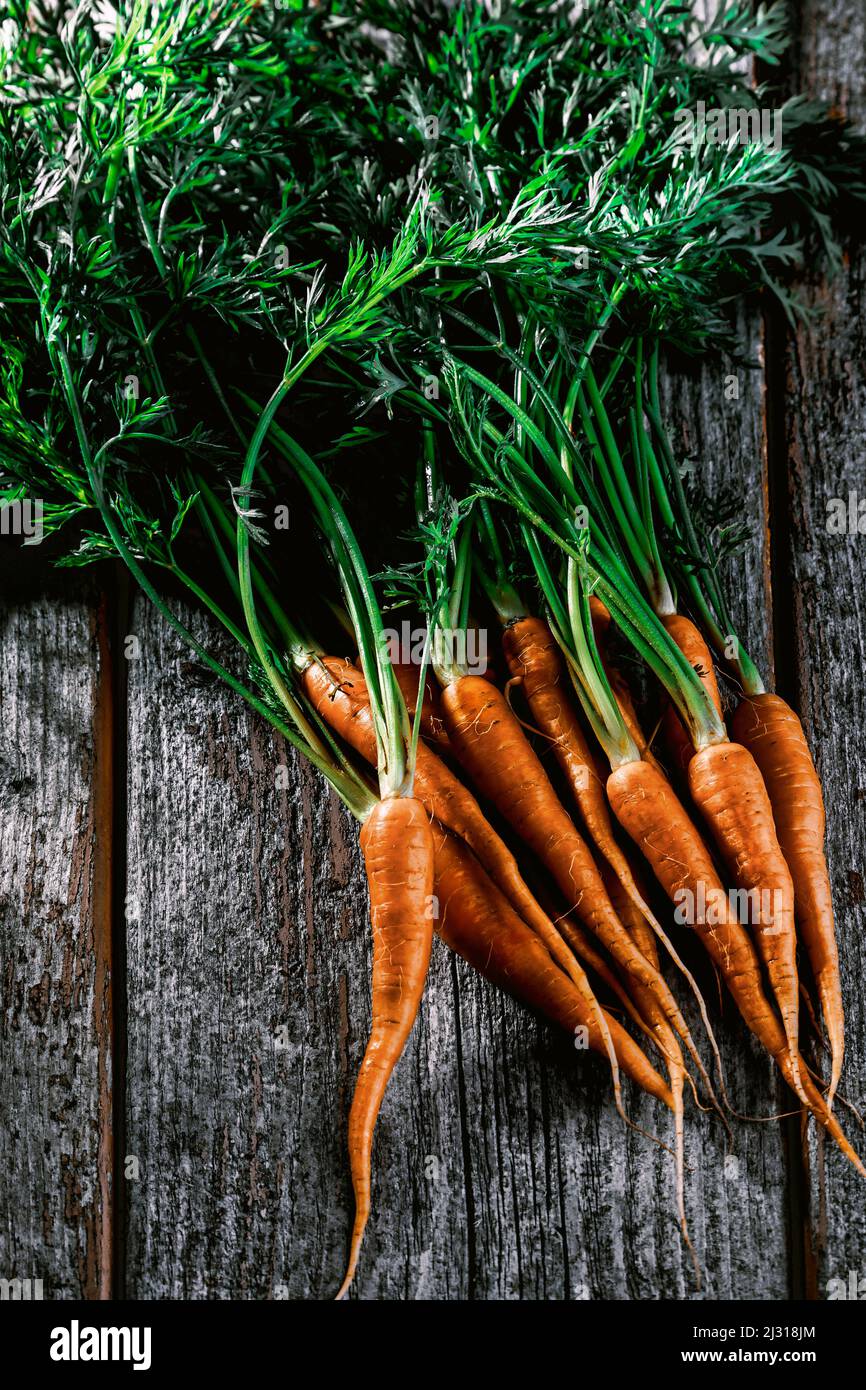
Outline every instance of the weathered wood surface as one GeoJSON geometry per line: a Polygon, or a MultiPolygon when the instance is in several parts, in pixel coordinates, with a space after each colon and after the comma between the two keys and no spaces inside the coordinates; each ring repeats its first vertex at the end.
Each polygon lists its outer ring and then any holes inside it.
{"type": "MultiPolygon", "coordinates": [[[[288,754],[278,738],[221,688],[202,681],[179,642],[144,603],[136,602],[129,627],[140,645],[128,662],[126,912],[114,933],[125,940],[125,1100],[120,1257],[114,1288],[134,1298],[328,1298],[339,1281],[352,1208],[344,1146],[346,1114],[369,1020],[369,946],[356,829],[317,778],[288,754]]],[[[604,1067],[480,981],[437,942],[423,1011],[385,1103],[375,1147],[375,1206],[356,1290],[358,1298],[691,1298],[694,1281],[673,1220],[671,1159],[616,1118],[604,1067]]],[[[95,829],[107,811],[104,672],[93,590],[54,582],[51,597],[9,597],[1,653],[0,915],[2,922],[0,1277],[44,1277],[47,1297],[104,1296],[110,1280],[111,1141],[106,850],[95,829]]],[[[826,534],[826,499],[860,488],[864,410],[861,258],[831,290],[812,290],[831,318],[799,333],[788,360],[786,399],[772,402],[790,453],[790,483],[769,487],[765,415],[764,338],[755,322],[741,325],[756,371],[718,359],[678,376],[664,400],[679,450],[700,460],[715,484],[738,478],[756,543],[732,570],[733,616],[759,663],[800,706],[828,788],[830,854],[843,954],[849,1043],[846,1091],[862,1107],[866,1025],[862,1005],[864,903],[862,707],[864,553],[859,538],[826,534]],[[725,377],[739,374],[739,397],[725,398],[725,377]],[[781,543],[771,574],[769,532],[781,543]]],[[[689,1116],[686,1200],[710,1298],[782,1300],[801,1288],[803,1170],[778,1125],[736,1125],[733,1156],[710,1118],[689,1116]]],[[[809,1289],[825,1297],[827,1279],[863,1271],[863,1190],[838,1157],[812,1141],[809,1289]]],[[[862,119],[864,22],[855,0],[802,0],[802,77],[862,119]]],[[[732,1097],[745,1114],[766,1115],[784,1098],[770,1067],[727,1006],[717,1028],[732,1097]]],[[[670,1139],[659,1110],[626,1088],[627,1107],[637,1123],[670,1139]]],[[[710,985],[700,954],[687,939],[682,949],[710,985]]]]}
{"type": "Polygon", "coordinates": [[[41,1281],[44,1298],[106,1297],[111,1279],[111,1111],[110,876],[111,757],[110,683],[107,677],[105,611],[91,583],[54,575],[37,593],[16,590],[4,562],[0,628],[0,1219],[0,1278],[41,1281]]]}
{"type": "MultiPolygon", "coordinates": [[[[355,828],[314,776],[291,761],[290,790],[277,785],[287,757],[281,742],[217,687],[199,685],[180,643],[142,602],[131,625],[141,651],[129,672],[128,1026],[126,1150],[138,1161],[138,1176],[128,1181],[127,1292],[131,1297],[327,1297],[338,1284],[351,1210],[344,1149],[346,1113],[369,1022],[369,944],[355,828]]],[[[376,1147],[376,1208],[357,1291],[360,1298],[688,1298],[694,1285],[672,1218],[671,1160],[615,1117],[605,1069],[480,981],[438,943],[421,1018],[385,1102],[376,1147]]],[[[753,1129],[732,1165],[717,1128],[696,1119],[688,1127],[695,1168],[687,1187],[695,1241],[714,1256],[707,1264],[711,1296],[786,1296],[779,1141],[772,1126],[753,1129]]],[[[767,1087],[735,1025],[728,1070],[745,1107],[767,1107],[767,1087]]],[[[658,1109],[631,1096],[635,1122],[658,1131],[658,1109]]]]}
{"type": "MultiPolygon", "coordinates": [[[[677,458],[694,462],[710,496],[729,497],[751,533],[747,547],[726,562],[722,570],[735,630],[766,677],[773,673],[773,589],[769,535],[770,523],[763,330],[758,315],[742,312],[736,323],[736,353],[712,352],[698,364],[675,360],[662,383],[663,408],[677,458]]],[[[726,1162],[719,1157],[727,1197],[722,1224],[706,1245],[711,1297],[786,1299],[793,1293],[788,1234],[790,1198],[784,1132],[777,1124],[735,1124],[733,1149],[726,1162]],[[713,1286],[715,1265],[729,1249],[733,1260],[721,1294],[713,1286]]],[[[782,1111],[787,1093],[768,1057],[755,1042],[726,995],[723,1021],[716,1024],[718,1008],[712,1011],[732,1102],[741,1114],[758,1117],[782,1111]]],[[[701,979],[708,1001],[719,998],[704,963],[701,979]]],[[[732,684],[720,682],[725,705],[732,708],[738,698],[732,684]]],[[[697,1152],[702,1147],[701,1124],[694,1122],[692,1140],[697,1152]]],[[[688,959],[700,970],[702,951],[694,943],[688,959]]]]}
{"type": "MultiPolygon", "coordinates": [[[[843,270],[831,285],[808,283],[805,296],[822,314],[815,322],[798,330],[786,359],[787,428],[783,442],[788,464],[788,539],[791,569],[791,615],[785,629],[790,640],[785,668],[824,782],[829,824],[828,853],[836,913],[846,1017],[847,1056],[841,1089],[863,1111],[866,1101],[866,811],[866,698],[863,675],[866,664],[866,534],[836,534],[827,529],[830,499],[866,498],[864,443],[866,436],[866,331],[863,318],[866,260],[862,247],[846,258],[843,270]]],[[[832,1291],[830,1280],[866,1279],[866,1199],[862,1182],[838,1154],[813,1140],[810,1145],[811,1223],[807,1238],[812,1292],[822,1298],[832,1291]]],[[[796,86],[828,101],[863,128],[866,117],[866,8],[849,0],[802,0],[796,86]]]]}
{"type": "Polygon", "coordinates": [[[141,647],[129,670],[128,1028],[126,1148],[141,1166],[128,1182],[127,1289],[131,1297],[267,1298],[304,1289],[313,1297],[328,1290],[341,1244],[345,1181],[339,1134],[349,1073],[349,1011],[364,968],[358,850],[344,818],[309,772],[291,760],[287,788],[277,786],[288,760],[279,740],[216,686],[201,685],[180,644],[145,603],[135,605],[132,629],[141,647]]]}

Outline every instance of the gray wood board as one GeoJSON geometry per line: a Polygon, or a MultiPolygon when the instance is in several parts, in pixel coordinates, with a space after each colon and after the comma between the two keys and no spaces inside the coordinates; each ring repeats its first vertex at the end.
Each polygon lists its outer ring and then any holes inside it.
{"type": "Polygon", "coordinates": [[[41,1281],[44,1298],[107,1297],[111,1278],[111,1061],[110,910],[111,716],[104,607],[96,601],[92,583],[54,575],[43,591],[11,594],[0,606],[0,977],[2,984],[0,1047],[0,1278],[41,1281]]]}
{"type": "MultiPolygon", "coordinates": [[[[694,465],[708,499],[727,497],[749,529],[749,540],[740,552],[722,565],[722,577],[735,631],[765,675],[772,673],[772,588],[769,534],[769,502],[763,334],[758,316],[744,310],[737,318],[734,350],[709,354],[697,364],[679,360],[668,366],[661,383],[662,408],[677,459],[694,465]]],[[[734,1149],[722,1171],[727,1193],[724,1228],[714,1231],[708,1262],[711,1274],[717,1259],[730,1249],[733,1261],[722,1292],[712,1291],[712,1297],[781,1299],[789,1296],[788,1205],[785,1144],[781,1125],[734,1123],[734,1149]],[[749,1232],[741,1245],[738,1233],[749,1232]]],[[[722,1052],[731,1100],[741,1114],[758,1118],[780,1112],[786,1093],[775,1068],[740,1019],[727,993],[720,1000],[710,985],[706,992],[722,1052]]],[[[732,707],[737,697],[733,685],[720,681],[725,707],[732,707]]],[[[704,1182],[717,1183],[708,1161],[704,1160],[704,1182]]],[[[703,1144],[696,1122],[694,1144],[703,1144]]]]}
{"type": "MultiPolygon", "coordinates": [[[[866,839],[863,816],[866,805],[866,697],[862,680],[866,656],[866,534],[835,534],[827,528],[830,499],[866,498],[866,476],[863,465],[866,434],[866,332],[863,321],[866,257],[861,249],[846,257],[842,272],[830,285],[809,281],[804,287],[806,301],[821,312],[814,322],[798,330],[787,352],[786,433],[789,514],[787,531],[791,565],[791,617],[784,627],[792,646],[786,655],[795,697],[823,780],[828,817],[827,849],[833,889],[846,1015],[846,1062],[841,1091],[863,1111],[866,1104],[866,1010],[863,989],[866,967],[866,839]]],[[[812,1136],[809,1148],[812,1183],[808,1249],[813,1258],[811,1291],[822,1299],[835,1291],[830,1281],[838,1280],[849,1290],[851,1274],[866,1282],[866,1192],[863,1181],[835,1150],[812,1136]]],[[[866,121],[866,9],[851,0],[802,0],[798,87],[824,99],[863,128],[866,121]]],[[[843,1108],[839,1115],[861,1155],[866,1147],[862,1133],[843,1108]]]]}
{"type": "MultiPolygon", "coordinates": [[[[344,1134],[349,1101],[369,1022],[369,942],[357,830],[317,777],[227,691],[199,680],[178,640],[145,603],[136,603],[132,627],[142,646],[129,665],[127,954],[126,1291],[131,1298],[328,1298],[341,1275],[351,1212],[344,1134]]],[[[361,1298],[692,1298],[692,1273],[675,1231],[671,1160],[617,1119],[604,1067],[486,985],[436,942],[427,998],[383,1108],[375,1150],[374,1209],[355,1293],[361,1298]]],[[[92,589],[66,580],[4,612],[0,665],[2,712],[0,911],[2,930],[0,1277],[44,1278],[47,1297],[105,1296],[111,1276],[110,962],[106,822],[110,809],[104,638],[92,589]]],[[[713,486],[738,482],[756,538],[730,573],[733,616],[766,674],[772,674],[772,600],[779,602],[780,676],[802,712],[828,792],[829,848],[843,961],[849,1053],[843,1090],[863,1106],[864,855],[863,850],[863,537],[827,534],[826,499],[862,489],[864,340],[860,319],[864,260],[858,256],[832,288],[806,287],[829,316],[798,333],[787,360],[787,514],[769,517],[760,334],[752,322],[741,326],[758,371],[742,372],[739,399],[725,399],[723,356],[668,384],[664,401],[681,451],[702,461],[713,486]],[[768,549],[769,527],[790,528],[791,593],[773,594],[768,549]]],[[[784,1299],[789,1293],[788,1182],[778,1125],[737,1125],[733,1163],[716,1122],[689,1115],[687,1204],[710,1298],[784,1299]]],[[[828,1279],[864,1275],[864,1201],[861,1181],[811,1138],[813,1290],[825,1297],[828,1279]]],[[[864,19],[852,0],[802,0],[802,80],[863,122],[864,19]]],[[[717,1027],[732,1095],[745,1114],[766,1115],[783,1096],[768,1064],[727,1006],[717,1027]]],[[[659,1109],[625,1089],[635,1122],[670,1138],[659,1109]]]]}

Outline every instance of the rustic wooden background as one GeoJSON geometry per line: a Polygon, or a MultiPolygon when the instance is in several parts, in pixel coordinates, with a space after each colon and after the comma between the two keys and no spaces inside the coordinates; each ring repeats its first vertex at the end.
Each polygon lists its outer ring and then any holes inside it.
{"type": "MultiPolygon", "coordinates": [[[[46,1298],[328,1298],[340,1281],[351,1209],[344,1141],[347,1109],[368,1026],[368,939],[355,828],[323,785],[260,721],[192,668],[176,636],[114,575],[45,574],[31,549],[5,565],[0,641],[0,1278],[42,1278],[46,1298]],[[289,764],[289,790],[275,770],[289,764]]],[[[673,1219],[670,1159],[617,1120],[604,1068],[480,981],[437,942],[422,1013],[383,1109],[376,1147],[375,1208],[354,1297],[432,1299],[683,1299],[697,1296],[673,1219]]],[[[742,319],[748,365],[718,358],[669,382],[668,407],[685,444],[719,482],[737,486],[755,539],[732,581],[736,617],[764,671],[801,710],[825,784],[847,1016],[846,1097],[866,1105],[866,890],[864,884],[866,538],[826,533],[827,499],[866,491],[865,257],[858,250],[832,285],[810,280],[804,289],[823,317],[792,335],[776,315],[742,319]],[[740,398],[725,399],[725,376],[737,374],[740,398]]],[[[710,1299],[825,1297],[828,1279],[866,1274],[866,1218],[862,1185],[840,1156],[801,1132],[798,1119],[738,1125],[731,1155],[716,1123],[689,1117],[687,1205],[710,1299]]],[[[866,11],[861,0],[799,0],[791,81],[866,122],[866,11]]],[[[771,1068],[726,1008],[718,1027],[731,1091],[743,1113],[762,1117],[785,1107],[771,1068]]],[[[659,1114],[632,1093],[629,1108],[638,1123],[655,1130],[659,1114]]]]}

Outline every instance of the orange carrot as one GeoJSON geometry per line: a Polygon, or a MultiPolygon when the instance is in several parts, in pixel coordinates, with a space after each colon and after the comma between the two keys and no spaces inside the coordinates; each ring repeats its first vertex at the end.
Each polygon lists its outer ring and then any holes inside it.
{"type": "Polygon", "coordinates": [[[387,1084],[415,1021],[429,963],[433,925],[434,839],[424,807],[415,798],[397,797],[378,802],[363,825],[360,838],[370,894],[373,947],[371,1032],[361,1066],[349,1115],[348,1140],[355,1209],[348,1268],[337,1298],[343,1298],[355,1273],[362,1239],[370,1211],[373,1131],[387,1084]]]}
{"type": "MultiPolygon", "coordinates": [[[[609,883],[605,878],[609,895],[613,881],[648,932],[631,935],[639,949],[658,970],[654,936],[665,939],[664,932],[654,916],[636,882],[629,863],[615,837],[603,784],[592,752],[581,727],[569,689],[568,676],[560,650],[546,623],[538,617],[521,617],[507,626],[503,635],[503,647],[512,677],[521,682],[536,726],[552,742],[553,750],[568,782],[592,842],[614,872],[609,883]],[[643,946],[649,938],[654,943],[652,956],[643,946]]],[[[676,963],[685,975],[701,1008],[702,1016],[721,1074],[721,1062],[700,991],[693,978],[676,956],[676,963]]],[[[617,909],[620,920],[625,921],[621,908],[617,909]]]]}
{"type": "Polygon", "coordinates": [[[667,780],[645,761],[625,763],[612,772],[607,785],[610,804],[618,820],[644,855],[671,900],[679,906],[686,894],[696,906],[703,895],[710,913],[695,913],[694,927],[724,979],[748,1027],[771,1054],[789,1084],[862,1174],[866,1172],[816,1087],[791,1054],[787,1036],[764,991],[759,962],[750,937],[729,908],[727,896],[705,843],[667,780]]]}
{"type": "Polygon", "coordinates": [[[759,963],[749,936],[727,907],[728,899],[710,853],[699,832],[666,778],[643,760],[623,764],[611,772],[607,785],[608,798],[615,816],[648,861],[659,883],[678,908],[689,901],[695,906],[693,925],[722,972],[750,1029],[760,1038],[775,1017],[764,995],[759,963]],[[696,908],[703,898],[709,911],[701,914],[696,908]]]}
{"type": "MultiPolygon", "coordinates": [[[[421,731],[431,744],[447,749],[449,743],[439,706],[438,692],[433,681],[427,676],[425,683],[421,717],[421,731]]],[[[393,669],[410,716],[414,718],[419,685],[420,670],[417,666],[400,662],[392,662],[393,669]]]]}
{"type": "Polygon", "coordinates": [[[606,640],[611,622],[610,611],[592,594],[589,600],[593,632],[611,690],[626,728],[643,758],[662,770],[647,740],[636,712],[633,695],[626,679],[620,670],[611,662],[606,650],[606,640]]]}
{"type": "Polygon", "coordinates": [[[799,718],[783,699],[771,693],[751,695],[739,704],[732,721],[732,733],[751,753],[760,769],[771,802],[778,839],[794,883],[796,921],[814,973],[831,1050],[831,1072],[827,1104],[832,1105],[841,1074],[844,1051],[844,1017],[830,883],[824,851],[825,813],[821,786],[799,718]]]}
{"type": "MultiPolygon", "coordinates": [[[[661,621],[674,641],[696,672],[709,695],[718,713],[723,712],[711,653],[700,631],[689,618],[681,614],[661,614],[661,621]]],[[[672,702],[668,701],[663,715],[662,730],[673,774],[680,777],[685,773],[694,751],[694,746],[672,702]]]]}
{"type": "Polygon", "coordinates": [[[567,671],[558,646],[547,624],[538,617],[522,617],[508,624],[503,633],[503,647],[511,676],[522,688],[537,728],[550,740],[555,754],[589,828],[589,821],[596,816],[599,799],[604,803],[604,790],[594,756],[578,719],[570,693],[567,671]]]}
{"type": "MultiPolygon", "coordinates": [[[[436,933],[485,977],[574,1035],[578,1027],[585,1028],[590,1047],[608,1057],[608,1045],[595,1012],[588,1008],[583,996],[554,962],[536,935],[528,928],[471,853],[456,836],[441,831],[436,834],[435,889],[439,905],[436,933]]],[[[621,1069],[643,1089],[673,1110],[672,1094],[639,1047],[611,1016],[601,1013],[621,1069]]]]}
{"type": "MultiPolygon", "coordinates": [[[[428,746],[418,745],[414,783],[415,792],[429,814],[467,843],[526,922],[537,933],[561,968],[568,974],[579,988],[583,988],[584,975],[570,949],[526,886],[513,855],[486,818],[473,795],[428,746]]],[[[302,675],[305,690],[318,712],[363,758],[375,765],[377,753],[375,737],[364,676],[347,662],[329,656],[309,663],[302,675]]],[[[494,689],[490,684],[479,677],[486,691],[494,689]]]]}
{"type": "Polygon", "coordinates": [[[611,614],[606,605],[594,594],[590,594],[589,601],[591,620],[597,643],[600,644],[604,641],[611,623],[611,614]]]}
{"type": "Polygon", "coordinates": [[[705,1071],[679,1008],[663,976],[646,959],[629,936],[616,915],[590,851],[561,804],[539,760],[502,693],[478,677],[464,675],[444,688],[441,705],[454,754],[479,788],[550,871],[572,912],[600,939],[627,974],[647,987],[658,1001],[675,1032],[682,1038],[709,1086],[705,1071]]]}
{"type": "MultiPolygon", "coordinates": [[[[750,896],[757,913],[757,943],[779,1007],[790,1049],[794,1077],[799,1073],[799,984],[797,972],[793,882],[776,836],[771,806],[757,765],[745,747],[727,742],[702,748],[697,753],[677,717],[673,729],[680,769],[686,768],[692,798],[701,811],[735,883],[750,896]],[[680,733],[689,745],[685,749],[680,733]]],[[[669,634],[696,669],[717,713],[721,716],[721,704],[711,656],[699,631],[689,619],[677,614],[662,617],[669,634]]]]}
{"type": "Polygon", "coordinates": [[[795,1072],[799,1065],[799,985],[796,955],[793,882],[776,836],[772,809],[761,774],[751,754],[742,745],[727,742],[698,749],[688,764],[688,781],[692,799],[712,831],[714,840],[735,883],[750,896],[757,927],[756,939],[781,1013],[795,1072]]]}
{"type": "Polygon", "coordinates": [[[567,672],[557,644],[545,622],[538,618],[526,617],[513,622],[503,633],[503,645],[512,676],[520,680],[536,726],[551,741],[555,755],[564,773],[593,843],[614,870],[629,899],[649,921],[651,915],[628,862],[615,837],[599,767],[580,724],[569,689],[567,672]]]}

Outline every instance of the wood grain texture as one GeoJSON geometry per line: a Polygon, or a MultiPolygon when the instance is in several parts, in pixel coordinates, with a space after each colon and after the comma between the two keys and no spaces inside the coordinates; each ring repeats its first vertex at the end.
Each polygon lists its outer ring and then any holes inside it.
{"type": "MultiPolygon", "coordinates": [[[[281,741],[216,685],[199,684],[179,643],[146,604],[138,604],[133,627],[141,649],[129,672],[128,1150],[140,1167],[127,1186],[129,1209],[127,1290],[130,1297],[328,1298],[339,1283],[351,1213],[345,1146],[346,1114],[369,1023],[369,943],[356,830],[314,774],[287,757],[281,741]],[[288,787],[277,785],[278,768],[288,767],[288,787]]],[[[692,1275],[675,1229],[671,1158],[639,1135],[625,1131],[613,1109],[606,1069],[479,980],[437,942],[422,1014],[386,1098],[375,1145],[374,1210],[356,1289],[361,1298],[680,1298],[694,1296],[692,1275]]],[[[709,1297],[784,1297],[786,1279],[779,1213],[777,1147],[767,1126],[756,1127],[728,1167],[720,1127],[697,1117],[689,1121],[688,1202],[696,1245],[706,1254],[709,1297]]],[[[763,1066],[748,1064],[749,1044],[737,1037],[729,1074],[742,1105],[751,1112],[767,1103],[763,1066]]],[[[628,1106],[635,1122],[671,1141],[658,1109],[631,1093],[628,1106]]]]}
{"type": "MultiPolygon", "coordinates": [[[[661,385],[662,406],[677,459],[695,465],[708,498],[726,499],[749,530],[748,543],[722,566],[722,577],[735,630],[766,677],[771,675],[774,661],[772,635],[773,594],[770,563],[768,467],[765,410],[764,342],[758,315],[742,309],[735,322],[735,350],[711,353],[699,362],[677,361],[669,363],[661,385]]],[[[711,1248],[734,1259],[724,1297],[789,1297],[788,1186],[784,1137],[781,1125],[734,1123],[734,1154],[728,1159],[724,1203],[718,1195],[718,1215],[711,1248]],[[751,1257],[742,1261],[744,1247],[751,1257]]],[[[758,1117],[781,1112],[787,1093],[774,1067],[753,1039],[725,994],[718,1032],[732,1102],[742,1115],[758,1117]]],[[[714,1025],[719,1016],[718,992],[705,972],[701,976],[714,1025]]],[[[726,709],[737,699],[733,684],[719,678],[726,709]]],[[[688,958],[698,968],[699,954],[693,951],[688,958]]],[[[714,1182],[704,1164],[703,1182],[714,1182]]],[[[697,1124],[693,1142],[702,1143],[697,1124]]]]}
{"type": "MultiPolygon", "coordinates": [[[[141,646],[129,663],[125,1259],[129,1298],[328,1299],[339,1283],[352,1214],[344,1136],[348,1106],[369,1023],[369,938],[356,828],[318,778],[231,695],[203,677],[157,614],[140,601],[130,626],[141,646]]],[[[671,1158],[620,1124],[604,1067],[472,974],[437,942],[422,1012],[385,1102],[375,1145],[374,1207],[354,1297],[388,1299],[692,1299],[691,1267],[676,1235],[671,1158]]],[[[93,591],[63,583],[36,599],[16,596],[5,615],[0,653],[0,908],[3,1011],[0,1020],[0,1277],[43,1277],[49,1298],[104,1295],[110,1282],[110,1027],[107,848],[96,832],[108,798],[104,652],[93,591]]],[[[842,946],[849,1052],[843,1089],[863,1107],[866,1022],[862,1000],[864,920],[864,537],[827,535],[827,498],[866,491],[862,468],[866,396],[861,310],[865,260],[858,256],[831,290],[809,285],[806,292],[829,315],[798,334],[787,361],[786,424],[790,471],[783,513],[769,517],[761,330],[744,317],[740,335],[755,370],[717,358],[668,378],[663,399],[679,453],[699,460],[711,488],[738,485],[755,541],[729,568],[733,617],[765,675],[773,675],[773,599],[779,673],[802,712],[828,790],[830,859],[842,946]],[[769,531],[790,528],[791,591],[778,598],[770,582],[769,531]],[[725,377],[739,375],[739,397],[725,399],[725,377]]],[[[789,1181],[779,1125],[736,1125],[732,1157],[717,1123],[691,1112],[687,1125],[687,1207],[710,1298],[784,1300],[790,1289],[789,1181]]],[[[862,121],[866,24],[858,0],[800,0],[802,80],[862,121]]],[[[863,1184],[811,1139],[813,1292],[825,1297],[828,1279],[866,1276],[863,1184]]],[[[767,1115],[784,1097],[769,1065],[726,1004],[718,1028],[731,1096],[744,1114],[767,1115]]],[[[630,1117],[669,1142],[671,1129],[657,1108],[625,1086],[630,1117]]],[[[693,942],[681,942],[719,1018],[710,976],[693,942]]]]}
{"type": "Polygon", "coordinates": [[[0,631],[0,1027],[0,1278],[42,1280],[45,1299],[109,1297],[111,1276],[112,1200],[110,919],[111,717],[105,615],[92,584],[66,575],[34,593],[4,587],[0,631]]]}
{"type": "MultiPolygon", "coordinates": [[[[835,904],[845,1009],[847,1053],[841,1091],[862,1110],[866,1100],[866,1010],[863,987],[866,976],[866,772],[864,668],[866,664],[866,535],[828,532],[828,505],[833,498],[866,497],[866,476],[863,465],[866,430],[866,331],[863,320],[866,261],[862,248],[846,256],[843,271],[830,286],[810,280],[803,285],[806,301],[820,312],[812,324],[798,329],[787,354],[787,412],[788,530],[792,583],[788,662],[793,690],[823,782],[828,813],[827,849],[835,904]]],[[[866,125],[866,11],[858,0],[801,0],[796,83],[854,120],[862,131],[866,125]]],[[[866,1200],[863,1183],[839,1155],[811,1137],[809,1152],[812,1182],[808,1248],[813,1257],[812,1294],[827,1298],[831,1279],[866,1278],[866,1200]]],[[[839,1113],[861,1153],[864,1147],[862,1134],[843,1110],[839,1113]]]]}

